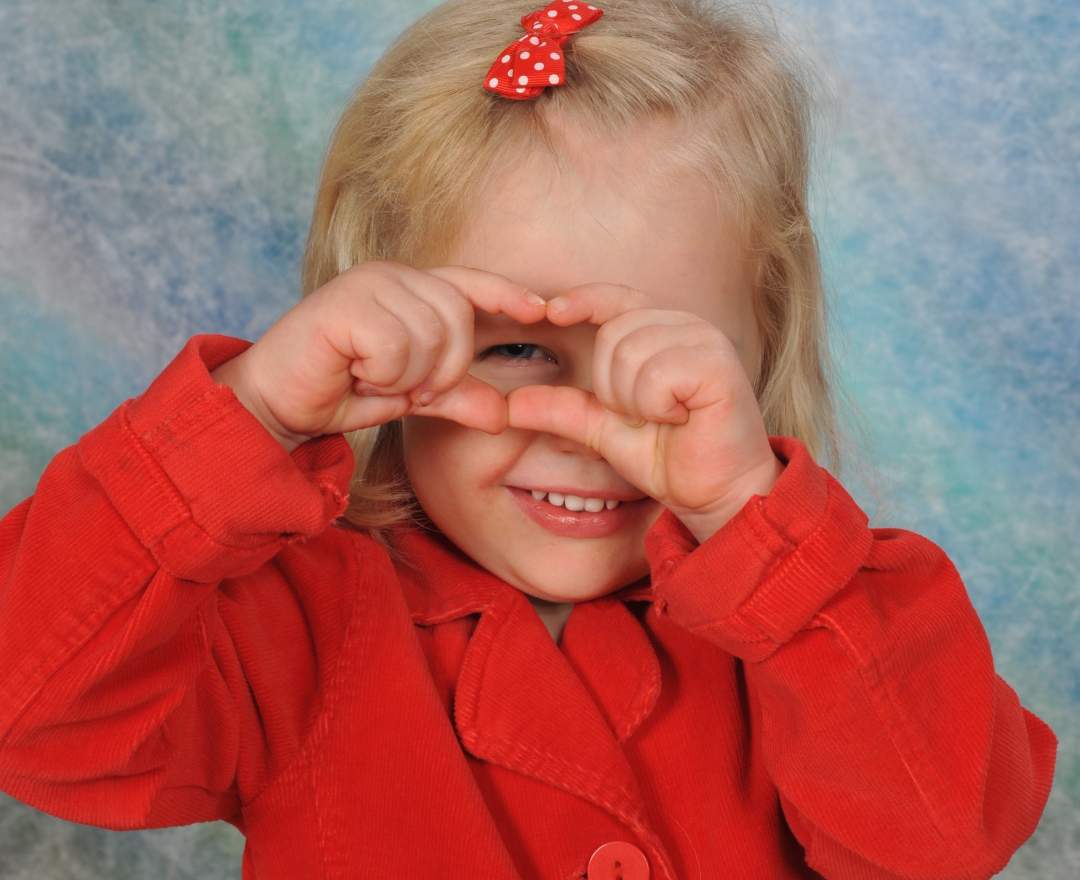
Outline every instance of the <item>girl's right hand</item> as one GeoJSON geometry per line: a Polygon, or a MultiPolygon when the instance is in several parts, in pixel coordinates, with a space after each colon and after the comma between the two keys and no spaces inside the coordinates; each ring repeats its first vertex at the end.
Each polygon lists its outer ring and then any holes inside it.
{"type": "Polygon", "coordinates": [[[414,412],[447,418],[494,434],[507,428],[507,411],[504,395],[467,372],[474,358],[474,308],[505,314],[524,325],[546,317],[545,301],[503,276],[458,265],[421,270],[394,261],[371,261],[353,266],[311,293],[279,318],[249,349],[216,368],[211,374],[216,381],[231,386],[239,399],[289,451],[312,437],[375,426],[414,412]],[[418,404],[417,399],[428,388],[437,395],[429,405],[418,404]]]}

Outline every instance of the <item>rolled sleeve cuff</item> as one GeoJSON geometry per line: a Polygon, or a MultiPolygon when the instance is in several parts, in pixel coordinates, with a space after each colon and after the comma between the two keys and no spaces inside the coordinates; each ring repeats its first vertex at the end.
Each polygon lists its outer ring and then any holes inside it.
{"type": "Polygon", "coordinates": [[[665,510],[646,533],[645,545],[654,596],[661,612],[692,631],[698,632],[745,660],[763,660],[808,623],[827,601],[847,584],[869,554],[873,538],[866,515],[834,477],[814,461],[802,441],[792,437],[769,436],[770,445],[785,467],[767,495],[753,495],[732,519],[701,544],[670,510],[665,510]]]}
{"type": "Polygon", "coordinates": [[[123,402],[101,423],[82,436],[77,445],[81,463],[95,477],[127,524],[166,569],[176,576],[204,582],[252,572],[286,543],[314,536],[345,510],[354,466],[353,452],[342,434],[330,434],[307,441],[289,453],[241,403],[230,387],[215,382],[209,372],[253,345],[248,340],[216,334],[195,334],[141,395],[123,402]]]}

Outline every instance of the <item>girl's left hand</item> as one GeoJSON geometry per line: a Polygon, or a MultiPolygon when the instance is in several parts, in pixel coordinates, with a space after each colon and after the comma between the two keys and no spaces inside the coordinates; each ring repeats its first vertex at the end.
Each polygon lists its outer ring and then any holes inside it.
{"type": "Polygon", "coordinates": [[[630,287],[599,282],[580,285],[547,303],[547,320],[562,327],[585,320],[600,325],[594,344],[591,393],[572,386],[533,385],[516,388],[507,395],[508,426],[546,432],[578,441],[601,455],[626,480],[668,508],[703,542],[737,512],[753,494],[767,494],[784,467],[772,450],[753,388],[730,339],[711,323],[690,312],[646,307],[646,294],[630,287]]]}

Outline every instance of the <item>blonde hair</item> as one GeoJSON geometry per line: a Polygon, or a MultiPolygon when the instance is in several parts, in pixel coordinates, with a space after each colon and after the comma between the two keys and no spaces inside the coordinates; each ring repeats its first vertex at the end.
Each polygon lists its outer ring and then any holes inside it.
{"type": "MultiPolygon", "coordinates": [[[[417,266],[438,265],[465,224],[471,195],[514,151],[546,146],[557,159],[551,122],[568,118],[588,136],[615,138],[641,121],[661,117],[681,123],[689,134],[664,155],[676,166],[692,166],[730,204],[758,267],[753,304],[762,344],[762,360],[755,388],[768,433],[800,438],[817,461],[838,475],[841,455],[834,399],[834,376],[826,336],[827,304],[807,202],[813,103],[812,72],[801,67],[771,25],[736,6],[690,0],[605,0],[603,17],[570,37],[565,49],[566,82],[532,100],[514,101],[492,95],[481,84],[495,56],[522,33],[520,16],[544,4],[503,0],[448,0],[416,20],[380,57],[345,109],[328,144],[304,258],[301,290],[305,296],[354,264],[386,258],[417,266]]],[[[407,524],[431,527],[411,490],[403,466],[400,419],[345,435],[357,458],[345,524],[368,531],[393,554],[383,531],[407,524]]]]}

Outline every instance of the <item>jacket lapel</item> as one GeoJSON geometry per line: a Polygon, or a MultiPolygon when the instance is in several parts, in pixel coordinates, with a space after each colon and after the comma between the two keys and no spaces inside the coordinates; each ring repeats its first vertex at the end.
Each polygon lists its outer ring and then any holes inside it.
{"type": "Polygon", "coordinates": [[[576,605],[567,621],[562,635],[561,650],[581,682],[603,714],[609,728],[621,744],[634,733],[656,705],[661,685],[660,665],[655,651],[644,628],[627,603],[631,601],[651,603],[651,598],[644,589],[638,588],[576,605]]]}
{"type": "Polygon", "coordinates": [[[626,602],[652,600],[652,592],[647,577],[611,595],[574,605],[558,646],[524,593],[479,566],[439,532],[414,528],[396,533],[396,544],[417,568],[398,567],[403,589],[415,624],[435,626],[477,611],[481,615],[465,650],[457,676],[452,717],[460,742],[472,755],[568,791],[598,806],[648,840],[653,840],[640,788],[620,745],[642,724],[658,701],[661,680],[659,662],[646,631],[626,602]]]}

